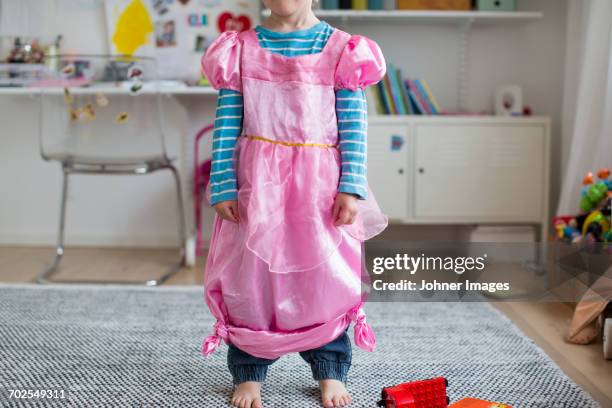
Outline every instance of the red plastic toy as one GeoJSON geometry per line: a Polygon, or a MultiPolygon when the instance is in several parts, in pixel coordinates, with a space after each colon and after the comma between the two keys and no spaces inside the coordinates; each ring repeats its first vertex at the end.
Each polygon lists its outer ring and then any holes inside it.
{"type": "Polygon", "coordinates": [[[513,408],[506,404],[499,403],[488,401],[472,398],[465,398],[451,405],[449,408],[513,408]]]}
{"type": "Polygon", "coordinates": [[[444,377],[437,377],[432,379],[409,382],[382,389],[382,399],[378,403],[378,407],[391,408],[447,408],[449,403],[446,391],[448,383],[444,377]]]}

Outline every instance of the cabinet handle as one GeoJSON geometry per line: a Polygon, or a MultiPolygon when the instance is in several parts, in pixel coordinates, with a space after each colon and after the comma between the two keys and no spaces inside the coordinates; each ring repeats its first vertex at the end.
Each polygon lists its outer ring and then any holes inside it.
{"type": "Polygon", "coordinates": [[[403,173],[404,175],[404,169],[400,168],[399,170],[398,168],[398,174],[402,175],[403,173]]]}
{"type": "Polygon", "coordinates": [[[423,167],[420,167],[418,170],[419,174],[424,174],[425,170],[423,167]]]}

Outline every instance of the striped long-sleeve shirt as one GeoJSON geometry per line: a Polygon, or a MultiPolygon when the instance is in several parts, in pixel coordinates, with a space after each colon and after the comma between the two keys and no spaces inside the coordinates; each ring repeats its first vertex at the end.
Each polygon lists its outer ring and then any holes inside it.
{"type": "MultiPolygon", "coordinates": [[[[341,172],[338,191],[355,195],[363,200],[367,197],[366,176],[367,106],[363,90],[340,89],[336,91],[336,109],[339,137],[339,147],[341,154],[341,172]]],[[[211,180],[211,204],[229,200],[235,200],[237,196],[237,187],[236,174],[233,162],[233,154],[237,140],[241,133],[243,117],[243,99],[241,93],[227,89],[221,89],[218,97],[213,144],[211,180]]],[[[334,29],[324,21],[320,23],[308,29],[285,33],[274,32],[258,25],[255,29],[261,46],[271,51],[290,57],[321,52],[334,29]]]]}

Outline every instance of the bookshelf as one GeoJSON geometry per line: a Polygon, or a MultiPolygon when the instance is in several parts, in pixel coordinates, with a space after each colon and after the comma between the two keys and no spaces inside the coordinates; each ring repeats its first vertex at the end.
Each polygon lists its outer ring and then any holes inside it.
{"type": "MultiPolygon", "coordinates": [[[[325,9],[314,10],[317,17],[331,22],[336,21],[340,23],[359,22],[369,22],[382,24],[391,23],[432,24],[436,25],[447,24],[456,26],[458,30],[457,37],[458,44],[457,61],[457,76],[459,80],[457,95],[457,106],[460,111],[466,110],[467,102],[467,74],[469,67],[467,55],[470,44],[470,31],[474,25],[484,25],[496,27],[511,24],[524,24],[544,19],[544,13],[540,11],[517,11],[513,12],[479,11],[413,10],[364,10],[342,9],[329,10],[325,9]]],[[[262,9],[262,18],[270,15],[270,9],[262,9]]]]}
{"type": "MultiPolygon", "coordinates": [[[[411,10],[320,10],[315,10],[315,14],[320,18],[332,20],[340,20],[344,21],[351,20],[394,21],[404,21],[428,23],[455,23],[459,24],[466,23],[513,23],[526,22],[536,20],[543,18],[543,12],[528,12],[524,11],[510,12],[459,11],[447,11],[429,10],[425,11],[411,10]]],[[[262,14],[265,18],[271,13],[268,9],[263,9],[262,14]]]]}

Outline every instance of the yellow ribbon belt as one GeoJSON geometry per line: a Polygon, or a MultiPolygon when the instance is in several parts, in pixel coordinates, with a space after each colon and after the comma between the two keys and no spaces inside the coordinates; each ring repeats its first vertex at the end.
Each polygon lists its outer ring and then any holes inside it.
{"type": "Polygon", "coordinates": [[[280,141],[258,136],[252,136],[246,135],[243,137],[253,140],[257,140],[280,145],[292,147],[298,146],[303,147],[311,147],[332,148],[337,148],[337,145],[333,145],[317,143],[299,143],[280,141]]]}

